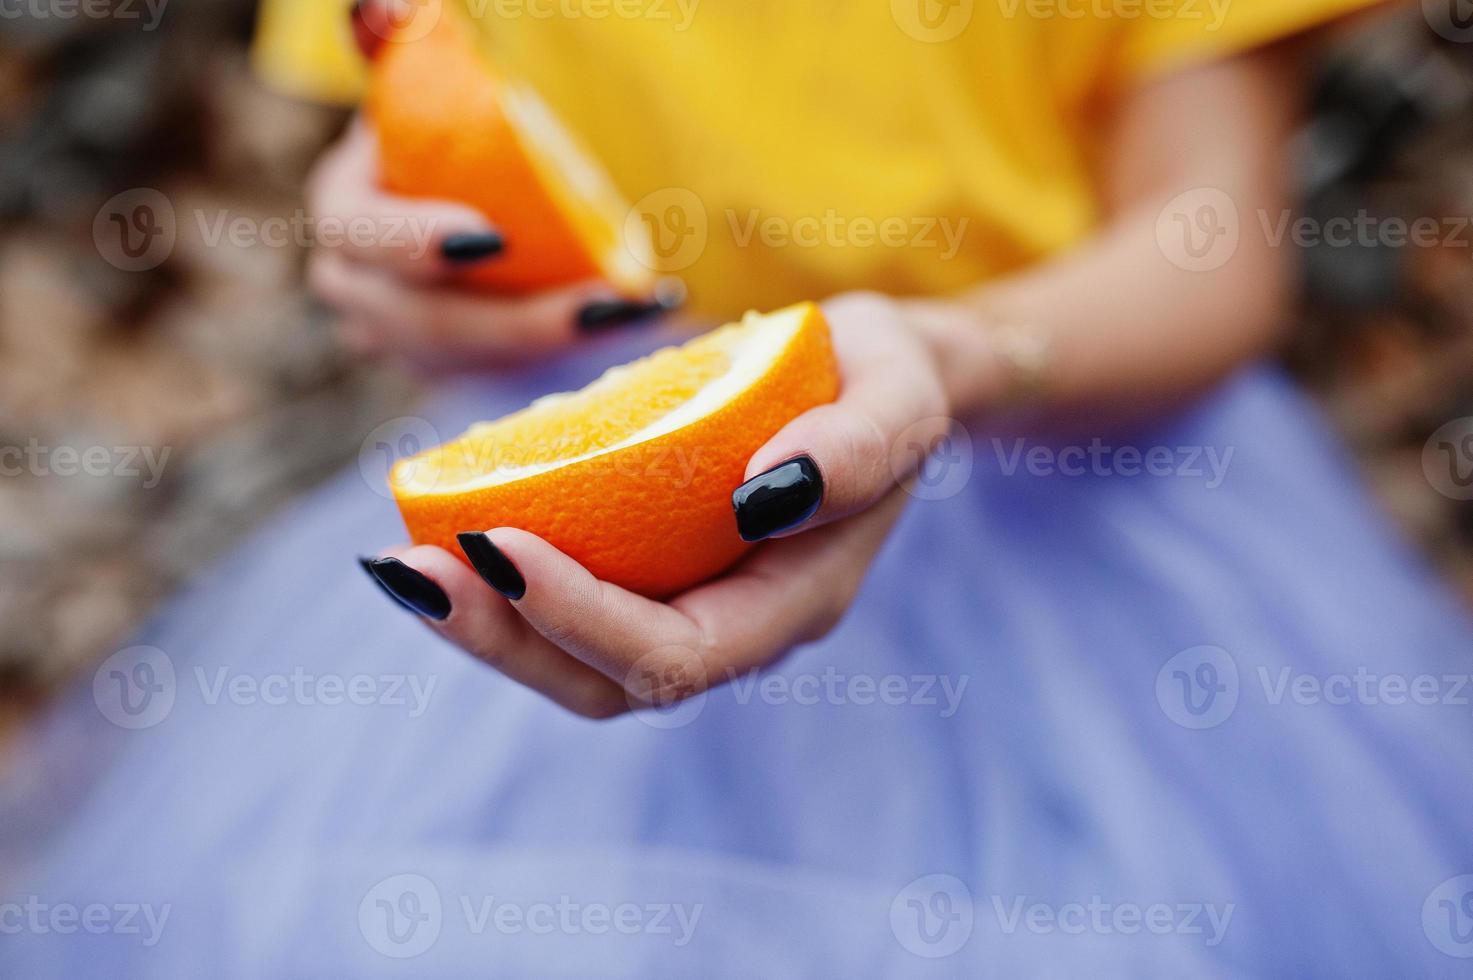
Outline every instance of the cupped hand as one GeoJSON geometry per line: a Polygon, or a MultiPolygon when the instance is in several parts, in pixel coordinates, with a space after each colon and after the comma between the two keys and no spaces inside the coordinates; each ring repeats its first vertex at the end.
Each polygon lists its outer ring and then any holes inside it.
{"type": "Polygon", "coordinates": [[[840,399],[802,414],[752,456],[743,486],[734,489],[733,533],[764,541],[728,573],[661,603],[600,580],[551,544],[518,528],[466,529],[461,542],[480,575],[445,550],[428,546],[398,548],[365,565],[384,587],[445,637],[511,677],[587,718],[608,718],[646,705],[668,706],[778,658],[795,645],[821,638],[838,623],[908,497],[902,486],[949,424],[946,399],[933,357],[907,325],[900,307],[882,296],[850,293],[825,304],[843,381],[840,399]]]}
{"type": "Polygon", "coordinates": [[[500,296],[464,286],[459,278],[480,263],[494,262],[508,242],[476,209],[455,202],[414,199],[388,194],[378,185],[376,136],[368,120],[360,116],[319,161],[307,185],[307,204],[319,233],[308,263],[308,282],[313,294],[339,312],[342,337],[348,346],[361,352],[392,354],[431,368],[470,368],[520,361],[567,346],[589,331],[667,313],[670,302],[621,296],[607,283],[590,281],[525,297],[500,296]]]}

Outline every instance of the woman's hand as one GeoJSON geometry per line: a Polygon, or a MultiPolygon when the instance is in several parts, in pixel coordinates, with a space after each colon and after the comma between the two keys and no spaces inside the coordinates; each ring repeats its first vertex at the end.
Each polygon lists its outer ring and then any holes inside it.
{"type": "Polygon", "coordinates": [[[376,138],[368,121],[358,118],[341,141],[323,155],[307,185],[307,204],[319,230],[318,242],[309,259],[308,280],[313,293],[340,312],[343,341],[357,351],[395,354],[427,367],[475,367],[515,361],[567,346],[585,332],[664,313],[668,308],[655,300],[630,300],[603,283],[591,281],[525,298],[501,297],[459,286],[456,276],[480,263],[495,262],[506,242],[477,210],[454,202],[409,199],[388,194],[378,188],[376,138]]]}
{"type": "Polygon", "coordinates": [[[399,548],[367,566],[382,585],[455,644],[580,715],[604,719],[646,705],[664,707],[774,660],[793,646],[822,637],[839,621],[907,498],[901,484],[948,425],[946,401],[933,358],[908,327],[898,305],[881,296],[850,294],[825,304],[844,381],[840,399],[797,417],[754,455],[734,499],[743,536],[770,538],[723,576],[661,604],[602,581],[542,539],[515,528],[472,529],[462,539],[481,576],[443,549],[425,546],[399,548]]]}

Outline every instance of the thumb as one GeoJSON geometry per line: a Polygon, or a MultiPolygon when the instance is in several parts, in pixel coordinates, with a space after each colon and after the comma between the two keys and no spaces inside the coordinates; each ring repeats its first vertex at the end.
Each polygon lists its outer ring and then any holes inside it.
{"type": "Polygon", "coordinates": [[[747,469],[747,481],[732,494],[739,533],[750,542],[823,525],[871,507],[907,478],[933,443],[945,434],[951,421],[945,417],[945,397],[930,360],[913,336],[896,322],[889,303],[855,296],[830,312],[831,330],[844,384],[837,402],[810,409],[789,423],[751,457],[747,469]]]}

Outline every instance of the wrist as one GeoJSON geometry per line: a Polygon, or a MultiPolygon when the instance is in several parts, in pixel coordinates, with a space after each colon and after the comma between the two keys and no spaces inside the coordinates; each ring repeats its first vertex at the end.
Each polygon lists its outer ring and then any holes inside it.
{"type": "Polygon", "coordinates": [[[907,320],[930,354],[954,412],[962,417],[1035,404],[1047,397],[1055,361],[1052,331],[1032,321],[1008,318],[972,303],[924,300],[906,303],[907,320]]]}

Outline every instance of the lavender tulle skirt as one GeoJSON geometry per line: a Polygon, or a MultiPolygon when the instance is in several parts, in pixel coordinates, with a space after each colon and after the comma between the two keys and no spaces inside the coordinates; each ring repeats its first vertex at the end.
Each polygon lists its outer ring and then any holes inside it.
{"type": "MultiPolygon", "coordinates": [[[[677,709],[597,724],[570,716],[443,643],[375,589],[353,559],[403,536],[370,461],[305,499],[163,612],[26,736],[23,763],[0,788],[0,975],[10,977],[1138,977],[1463,977],[1473,967],[1473,634],[1461,608],[1386,525],[1310,405],[1273,369],[1255,367],[1130,443],[1059,446],[958,436],[933,460],[849,615],[829,638],[677,709]]],[[[651,338],[619,340],[528,376],[483,379],[450,389],[404,431],[451,433],[547,391],[582,384],[651,338]]]]}

